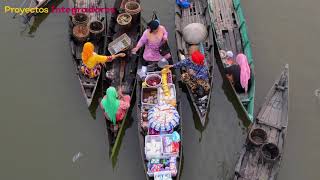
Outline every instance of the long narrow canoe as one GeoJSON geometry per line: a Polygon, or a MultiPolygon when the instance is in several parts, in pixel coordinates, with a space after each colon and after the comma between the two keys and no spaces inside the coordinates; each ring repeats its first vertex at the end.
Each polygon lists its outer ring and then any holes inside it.
{"type": "Polygon", "coordinates": [[[278,80],[276,80],[273,86],[270,90],[263,105],[258,114],[254,123],[253,123],[247,139],[246,143],[241,152],[240,157],[235,169],[235,175],[234,180],[260,179],[267,180],[275,180],[279,171],[283,153],[284,151],[284,142],[286,138],[288,122],[288,110],[289,88],[289,68],[287,64],[278,80]]]}
{"type": "Polygon", "coordinates": [[[233,94],[236,95],[237,102],[240,107],[245,114],[247,120],[251,123],[253,120],[254,106],[255,86],[254,67],[250,44],[247,32],[246,22],[240,5],[240,0],[208,0],[210,16],[213,27],[215,34],[215,38],[219,52],[220,58],[216,59],[223,65],[223,69],[227,67],[223,51],[232,51],[235,57],[239,53],[243,53],[247,56],[248,62],[250,66],[251,72],[251,87],[249,87],[249,91],[246,93],[237,93],[229,80],[228,82],[232,89],[233,94]]]}
{"type": "MultiPolygon", "coordinates": [[[[70,13],[69,18],[69,24],[70,44],[71,52],[73,57],[73,61],[76,69],[78,78],[80,83],[82,92],[88,106],[90,106],[95,95],[96,91],[99,81],[101,75],[95,78],[89,78],[84,75],[81,71],[82,60],[81,55],[84,43],[85,42],[80,42],[75,39],[73,35],[73,29],[74,25],[72,21],[73,16],[70,13]]],[[[101,34],[101,38],[97,40],[92,38],[88,38],[87,40],[93,43],[95,47],[95,52],[99,54],[106,54],[106,34],[107,22],[106,13],[100,12],[102,13],[87,13],[89,18],[89,22],[92,21],[101,21],[104,26],[104,30],[101,34]]],[[[69,1],[69,8],[88,8],[92,2],[88,1],[81,1],[81,2],[85,2],[80,4],[78,0],[76,4],[73,3],[74,1],[69,1]]],[[[106,8],[104,1],[95,1],[95,6],[99,8],[106,8]]]]}
{"type": "MultiPolygon", "coordinates": [[[[122,85],[123,89],[123,95],[130,95],[132,102],[134,93],[136,81],[137,63],[138,56],[131,53],[130,49],[124,53],[126,53],[126,57],[113,60],[113,62],[106,65],[105,71],[110,74],[111,73],[113,77],[106,77],[105,73],[103,73],[102,80],[103,83],[102,94],[105,95],[107,88],[110,86],[117,88],[122,85]]],[[[107,43],[109,43],[123,34],[126,33],[131,40],[131,47],[133,47],[139,39],[141,34],[140,17],[140,13],[139,16],[129,29],[124,29],[118,24],[116,20],[120,10],[121,12],[124,8],[124,5],[127,0],[116,0],[114,7],[119,10],[111,16],[109,26],[107,38],[108,37],[107,43]]],[[[109,154],[111,158],[115,157],[117,150],[121,144],[121,135],[125,128],[125,124],[128,115],[129,109],[128,109],[124,118],[119,125],[118,129],[114,129],[107,117],[105,117],[110,147],[109,154]]],[[[139,3],[141,1],[136,1],[139,3]]]]}
{"type": "MultiPolygon", "coordinates": [[[[27,13],[23,15],[21,15],[24,19],[23,18],[23,23],[28,24],[31,19],[33,16],[40,15],[44,13],[46,13],[45,12],[44,8],[48,8],[48,12],[51,7],[49,7],[49,3],[51,3],[51,0],[24,0],[20,6],[19,8],[34,8],[43,9],[43,12],[39,13],[36,12],[32,13],[27,13]]],[[[14,18],[18,15],[17,13],[12,17],[14,18]]]]}
{"type": "Polygon", "coordinates": [[[52,6],[57,7],[64,1],[62,0],[55,0],[57,1],[53,1],[47,2],[49,3],[45,6],[49,7],[49,13],[37,14],[38,15],[34,16],[34,19],[29,29],[28,34],[31,35],[36,32],[38,28],[45,19],[52,13],[52,9],[51,8],[52,6]]]}
{"type": "MultiPolygon", "coordinates": [[[[189,24],[194,23],[200,23],[208,27],[208,36],[204,42],[200,43],[201,52],[205,54],[205,64],[208,68],[209,72],[209,83],[211,87],[209,94],[205,97],[197,97],[197,95],[192,93],[190,88],[191,87],[187,86],[188,94],[192,102],[192,104],[203,126],[205,126],[210,105],[211,97],[211,92],[213,88],[213,81],[214,59],[214,40],[213,33],[210,27],[210,19],[209,14],[207,8],[207,0],[190,0],[191,7],[186,9],[180,8],[176,3],[175,12],[175,23],[176,29],[175,34],[177,46],[178,55],[181,61],[181,55],[184,55],[186,57],[190,56],[188,53],[188,49],[190,45],[184,39],[182,33],[183,29],[189,24]]],[[[182,69],[181,73],[184,71],[182,69]]]]}
{"type": "MultiPolygon", "coordinates": [[[[141,102],[141,93],[143,80],[137,74],[136,79],[137,79],[136,92],[136,100],[137,106],[136,104],[137,111],[136,111],[138,130],[138,136],[140,147],[141,152],[142,162],[144,169],[146,179],[150,180],[154,179],[153,177],[149,177],[147,173],[148,169],[147,166],[148,160],[146,159],[145,152],[145,137],[148,133],[142,126],[142,117],[141,115],[143,106],[141,102]]],[[[177,110],[180,116],[180,123],[174,130],[178,132],[180,136],[181,140],[180,145],[179,155],[177,158],[177,174],[175,177],[171,177],[175,180],[179,180],[180,178],[181,171],[182,167],[182,149],[183,145],[182,126],[183,121],[182,118],[182,108],[181,110],[182,105],[180,99],[180,94],[181,92],[178,85],[178,80],[177,82],[176,77],[180,76],[180,73],[176,70],[172,69],[173,83],[175,85],[176,93],[176,104],[177,110]]],[[[141,54],[139,61],[138,69],[141,69],[143,58],[141,54]]],[[[172,64],[178,62],[173,58],[169,60],[169,64],[172,64]]],[[[155,13],[152,19],[158,19],[155,13]]],[[[147,72],[151,72],[153,71],[149,71],[149,67],[147,72]]]]}

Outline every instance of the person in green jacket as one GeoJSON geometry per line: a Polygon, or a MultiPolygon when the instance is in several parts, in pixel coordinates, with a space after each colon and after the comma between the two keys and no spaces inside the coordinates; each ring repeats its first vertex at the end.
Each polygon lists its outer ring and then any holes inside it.
{"type": "Polygon", "coordinates": [[[115,87],[110,86],[110,87],[107,89],[106,94],[103,98],[100,104],[101,107],[104,111],[105,117],[109,120],[110,120],[114,127],[115,126],[116,126],[118,122],[121,122],[125,116],[126,113],[128,108],[130,107],[130,101],[131,99],[129,95],[123,95],[122,92],[122,88],[119,88],[118,92],[115,87]]]}

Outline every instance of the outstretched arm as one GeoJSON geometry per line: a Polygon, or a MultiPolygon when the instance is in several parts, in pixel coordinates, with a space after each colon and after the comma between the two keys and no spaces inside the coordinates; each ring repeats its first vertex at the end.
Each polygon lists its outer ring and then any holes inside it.
{"type": "Polygon", "coordinates": [[[182,60],[177,63],[173,65],[173,69],[174,67],[175,69],[188,66],[189,62],[189,60],[187,59],[183,59],[185,60],[182,60]]]}
{"type": "Polygon", "coordinates": [[[99,55],[95,55],[95,58],[97,59],[95,59],[97,62],[102,64],[106,62],[109,62],[115,59],[116,58],[120,57],[124,57],[127,55],[124,53],[121,53],[117,54],[109,56],[99,55]]]}
{"type": "Polygon", "coordinates": [[[143,34],[137,44],[135,48],[132,49],[132,52],[136,53],[142,46],[146,44],[148,40],[147,37],[147,30],[145,30],[143,34]]]}

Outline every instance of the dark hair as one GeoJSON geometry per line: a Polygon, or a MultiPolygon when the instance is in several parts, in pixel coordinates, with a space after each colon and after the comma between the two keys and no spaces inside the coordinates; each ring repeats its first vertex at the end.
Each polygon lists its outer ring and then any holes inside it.
{"type": "Polygon", "coordinates": [[[155,20],[151,20],[153,21],[150,21],[147,25],[150,30],[151,33],[158,28],[160,24],[159,21],[155,20]]]}

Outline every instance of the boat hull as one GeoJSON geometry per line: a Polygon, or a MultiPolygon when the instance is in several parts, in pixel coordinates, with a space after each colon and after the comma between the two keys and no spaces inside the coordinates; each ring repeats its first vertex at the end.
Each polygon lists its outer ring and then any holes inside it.
{"type": "MultiPolygon", "coordinates": [[[[205,60],[205,64],[208,68],[209,80],[210,87],[211,87],[205,103],[202,103],[200,99],[194,94],[192,92],[189,86],[187,84],[186,86],[189,98],[191,100],[191,104],[197,115],[202,125],[205,126],[208,118],[207,115],[208,115],[211,99],[211,94],[213,87],[213,82],[214,58],[215,60],[214,53],[214,36],[212,31],[209,27],[210,23],[210,19],[207,8],[207,2],[204,0],[192,0],[190,1],[192,8],[184,9],[180,8],[176,3],[175,8],[175,23],[176,29],[175,34],[177,46],[177,54],[180,58],[178,59],[182,60],[180,55],[185,55],[183,56],[188,57],[188,47],[190,46],[184,39],[182,34],[183,30],[188,24],[195,23],[200,23],[208,27],[208,36],[205,41],[200,43],[200,51],[204,54],[206,58],[205,60]],[[191,14],[190,9],[193,9],[191,14]]],[[[181,73],[186,72],[182,68],[181,73]]]]}
{"type": "Polygon", "coordinates": [[[255,179],[259,179],[272,180],[276,179],[280,166],[284,150],[284,144],[287,132],[288,120],[288,110],[289,88],[289,70],[287,65],[283,71],[279,79],[274,84],[270,90],[263,105],[260,110],[251,128],[245,145],[242,149],[239,160],[236,166],[234,180],[255,179]]]}
{"type": "Polygon", "coordinates": [[[239,0],[226,1],[218,0],[208,0],[209,9],[209,13],[211,18],[212,26],[217,47],[218,51],[216,50],[217,62],[220,66],[228,86],[232,91],[233,95],[237,101],[236,107],[240,106],[241,111],[244,113],[244,119],[246,124],[251,124],[253,121],[254,107],[255,85],[254,63],[253,61],[251,49],[250,42],[248,37],[246,24],[239,0]],[[250,66],[251,72],[251,87],[249,87],[249,91],[246,93],[240,94],[236,92],[231,83],[226,77],[224,69],[228,66],[225,62],[221,54],[221,50],[226,51],[232,51],[235,55],[239,53],[243,53],[247,56],[248,62],[250,66]]]}

